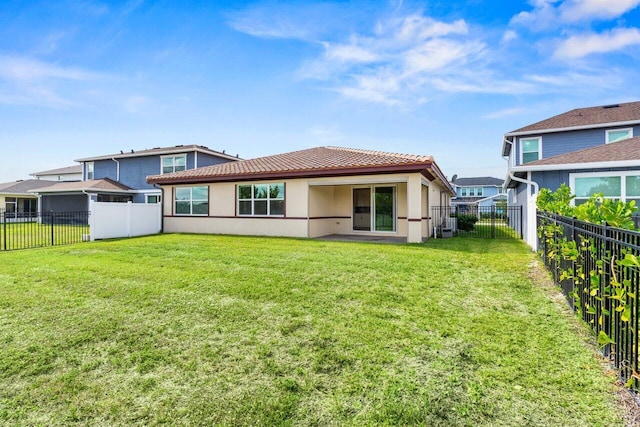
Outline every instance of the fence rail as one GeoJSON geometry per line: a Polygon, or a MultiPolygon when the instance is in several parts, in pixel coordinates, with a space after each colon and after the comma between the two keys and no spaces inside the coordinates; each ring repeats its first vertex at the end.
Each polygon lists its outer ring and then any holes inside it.
{"type": "Polygon", "coordinates": [[[432,217],[436,235],[440,237],[447,237],[451,235],[456,235],[468,237],[491,238],[523,238],[522,206],[482,206],[458,204],[449,206],[436,206],[432,208],[432,217]]]}
{"type": "Polygon", "coordinates": [[[625,258],[625,254],[640,255],[640,233],[606,226],[588,223],[561,216],[538,212],[537,219],[539,234],[539,245],[545,264],[552,274],[555,282],[562,290],[571,308],[579,313],[582,319],[589,324],[598,337],[603,336],[610,337],[613,343],[601,342],[603,354],[610,359],[617,369],[623,382],[630,381],[629,386],[638,391],[640,387],[638,380],[639,334],[638,326],[640,320],[638,302],[640,275],[640,270],[621,266],[617,261],[625,258]],[[566,248],[563,253],[559,245],[564,242],[566,248]]]}
{"type": "Polygon", "coordinates": [[[82,242],[89,239],[89,211],[73,212],[16,212],[0,210],[0,251],[6,251],[39,247],[63,245],[82,242]]]}

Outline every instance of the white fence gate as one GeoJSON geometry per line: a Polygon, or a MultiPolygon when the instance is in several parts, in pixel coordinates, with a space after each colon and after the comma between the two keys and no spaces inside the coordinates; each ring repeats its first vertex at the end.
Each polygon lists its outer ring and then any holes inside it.
{"type": "Polygon", "coordinates": [[[159,233],[161,229],[161,206],[159,203],[155,204],[99,202],[91,201],[89,220],[91,241],[98,239],[102,239],[137,236],[155,234],[159,233]]]}

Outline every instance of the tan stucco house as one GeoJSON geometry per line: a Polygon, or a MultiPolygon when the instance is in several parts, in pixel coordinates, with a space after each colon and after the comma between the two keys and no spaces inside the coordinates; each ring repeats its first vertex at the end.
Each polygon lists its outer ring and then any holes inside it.
{"type": "Polygon", "coordinates": [[[147,181],[161,188],[163,195],[163,232],[170,232],[281,236],[313,238],[330,235],[389,236],[406,238],[406,242],[420,242],[432,236],[434,226],[430,219],[431,207],[447,205],[455,192],[431,156],[411,155],[335,147],[319,147],[270,156],[215,165],[196,169],[147,177],[147,181]]]}

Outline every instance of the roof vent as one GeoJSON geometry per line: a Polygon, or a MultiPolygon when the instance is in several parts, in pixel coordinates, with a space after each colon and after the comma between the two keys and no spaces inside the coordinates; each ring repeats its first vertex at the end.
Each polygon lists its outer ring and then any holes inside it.
{"type": "Polygon", "coordinates": [[[612,105],[608,105],[601,107],[604,109],[608,109],[621,107],[620,106],[619,104],[613,104],[612,105]]]}

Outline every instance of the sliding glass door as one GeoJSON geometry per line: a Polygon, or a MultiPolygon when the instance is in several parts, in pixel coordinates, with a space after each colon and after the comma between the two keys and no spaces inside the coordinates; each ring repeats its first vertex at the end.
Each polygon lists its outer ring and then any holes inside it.
{"type": "Polygon", "coordinates": [[[396,232],[396,187],[392,186],[377,186],[375,187],[353,188],[353,231],[369,231],[396,232]]]}

